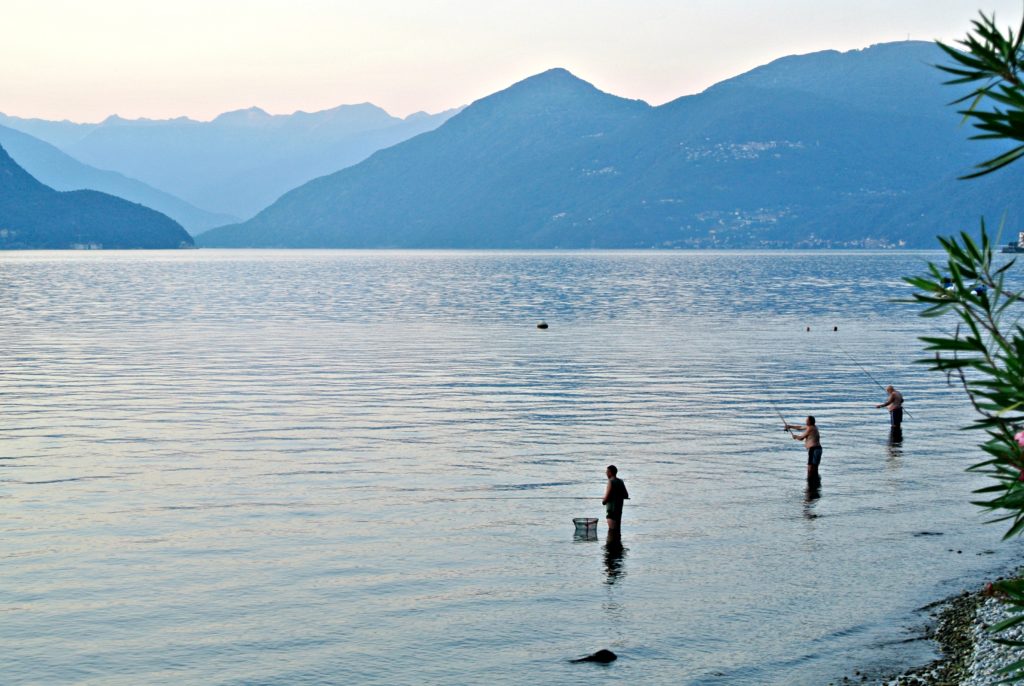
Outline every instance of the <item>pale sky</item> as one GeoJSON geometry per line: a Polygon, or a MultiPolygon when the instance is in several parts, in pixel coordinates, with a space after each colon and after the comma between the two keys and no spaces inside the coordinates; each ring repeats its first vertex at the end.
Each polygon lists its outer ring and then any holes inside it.
{"type": "Polygon", "coordinates": [[[428,0],[3,0],[3,36],[0,42],[0,112],[27,117],[97,121],[107,116],[209,119],[223,112],[257,105],[274,114],[318,110],[351,103],[372,102],[401,117],[418,110],[434,112],[470,102],[548,68],[563,67],[608,92],[657,104],[688,94],[782,56],[826,49],[847,50],[895,40],[954,40],[963,36],[979,9],[996,12],[1000,25],[1020,25],[1022,0],[505,0],[428,0]]]}

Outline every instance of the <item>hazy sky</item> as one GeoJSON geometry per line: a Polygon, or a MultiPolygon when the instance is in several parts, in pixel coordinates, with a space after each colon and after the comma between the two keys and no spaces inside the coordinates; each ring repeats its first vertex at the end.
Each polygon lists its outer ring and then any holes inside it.
{"type": "Polygon", "coordinates": [[[436,111],[467,103],[542,70],[561,65],[605,91],[660,104],[782,56],[830,48],[844,50],[907,38],[952,40],[963,36],[979,9],[996,12],[1001,24],[1020,24],[1022,0],[504,0],[362,0],[3,0],[3,38],[0,42],[0,111],[11,115],[94,121],[114,113],[127,117],[164,118],[185,115],[206,120],[221,112],[256,105],[276,114],[323,109],[346,103],[372,102],[401,117],[416,110],[436,111]]]}

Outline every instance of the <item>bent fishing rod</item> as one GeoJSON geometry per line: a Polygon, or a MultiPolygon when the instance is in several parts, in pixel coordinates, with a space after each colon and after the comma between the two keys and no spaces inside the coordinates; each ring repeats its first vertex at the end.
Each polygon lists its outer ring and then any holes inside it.
{"type": "Polygon", "coordinates": [[[790,426],[773,400],[769,394],[768,400],[771,405],[778,416],[783,423],[783,430],[788,432],[792,437],[793,435],[792,430],[789,428],[790,426]]]}
{"type": "MultiPolygon", "coordinates": [[[[880,383],[877,379],[843,348],[835,342],[835,347],[838,349],[866,375],[880,387],[883,391],[887,392],[887,388],[880,383]]],[[[913,419],[913,415],[905,407],[903,411],[909,418],[913,419]]]]}

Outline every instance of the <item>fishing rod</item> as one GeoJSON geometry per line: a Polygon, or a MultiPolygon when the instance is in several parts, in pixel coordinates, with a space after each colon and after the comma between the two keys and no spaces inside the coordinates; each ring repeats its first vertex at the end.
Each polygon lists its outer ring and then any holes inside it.
{"type": "Polygon", "coordinates": [[[493,500],[497,501],[518,500],[530,500],[534,499],[541,500],[572,500],[595,501],[603,499],[599,496],[464,496],[462,497],[454,496],[442,497],[437,500],[447,502],[477,501],[481,500],[488,501],[493,500]]]}
{"type": "MultiPolygon", "coordinates": [[[[850,354],[836,342],[835,346],[838,349],[866,375],[879,386],[882,390],[887,392],[887,389],[850,354]]],[[[904,411],[909,418],[913,418],[913,415],[909,411],[904,408],[904,411]]]]}
{"type": "Polygon", "coordinates": [[[778,416],[783,423],[783,430],[788,432],[792,437],[793,435],[792,431],[789,427],[789,424],[785,419],[781,412],[769,394],[768,400],[771,405],[778,416]]]}

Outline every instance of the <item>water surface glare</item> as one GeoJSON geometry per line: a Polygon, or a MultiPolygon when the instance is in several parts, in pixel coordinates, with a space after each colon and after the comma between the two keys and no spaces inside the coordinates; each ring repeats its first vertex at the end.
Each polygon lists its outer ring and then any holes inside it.
{"type": "Polygon", "coordinates": [[[825,684],[862,669],[872,673],[930,659],[929,647],[914,639],[927,616],[921,607],[1011,566],[1015,552],[968,500],[983,480],[962,471],[979,457],[974,435],[956,430],[972,418],[961,394],[921,366],[918,337],[950,328],[950,322],[916,318],[900,276],[919,273],[939,253],[509,253],[202,250],[176,252],[0,253],[0,512],[0,637],[5,684],[173,684],[825,684]],[[603,467],[616,463],[630,490],[621,549],[596,541],[573,540],[572,517],[602,517],[603,467]],[[802,448],[783,433],[769,399],[793,422],[815,413],[825,446],[820,490],[807,489],[802,448]],[[910,413],[901,442],[890,442],[882,392],[858,365],[904,391],[910,413]],[[603,647],[621,657],[609,666],[567,662],[603,647]]]}

